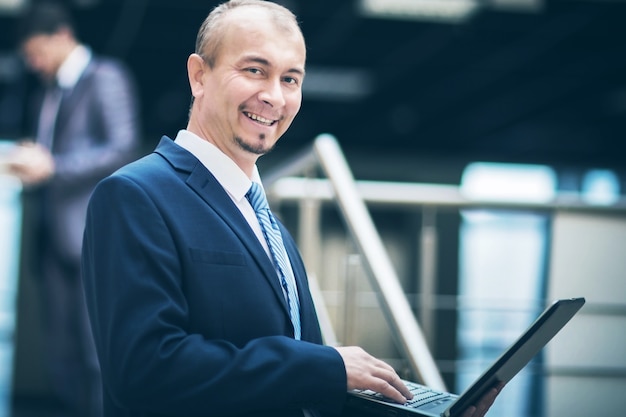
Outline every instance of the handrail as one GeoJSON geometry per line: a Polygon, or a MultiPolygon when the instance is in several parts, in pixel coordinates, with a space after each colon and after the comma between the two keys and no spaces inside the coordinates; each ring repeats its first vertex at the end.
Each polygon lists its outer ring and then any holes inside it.
{"type": "Polygon", "coordinates": [[[371,283],[380,296],[379,300],[392,328],[392,334],[396,336],[407,357],[411,369],[419,379],[427,385],[439,389],[445,389],[445,385],[429,349],[425,338],[412,311],[390,259],[362,198],[357,190],[353,176],[335,138],[330,135],[320,135],[315,139],[314,148],[322,167],[332,184],[337,201],[356,243],[364,257],[365,263],[370,271],[371,283]]]}
{"type": "MultiPolygon", "coordinates": [[[[458,186],[452,185],[406,183],[376,181],[366,181],[358,180],[356,185],[363,200],[369,204],[399,206],[431,206],[440,209],[469,209],[473,208],[533,211],[542,212],[559,210],[580,213],[607,214],[626,214],[626,200],[623,196],[614,203],[607,205],[591,204],[584,201],[578,193],[559,193],[553,199],[543,202],[501,201],[478,199],[471,199],[463,196],[458,186]]],[[[288,177],[275,180],[272,190],[272,196],[282,201],[296,201],[305,198],[314,198],[319,201],[326,202],[333,202],[335,198],[332,184],[327,179],[319,179],[288,177]]]]}
{"type": "MultiPolygon", "coordinates": [[[[380,303],[394,335],[405,354],[411,370],[418,379],[425,384],[438,389],[447,389],[429,349],[426,340],[404,293],[390,259],[363,200],[355,184],[354,178],[335,138],[327,134],[322,134],[314,140],[313,149],[320,165],[332,185],[336,200],[352,235],[363,256],[373,286],[379,296],[380,303]]],[[[293,174],[296,170],[305,171],[310,169],[311,158],[300,157],[306,164],[292,164],[281,170],[282,174],[293,174]]],[[[269,187],[277,179],[276,176],[265,183],[269,187]]]]}
{"type": "MultiPolygon", "coordinates": [[[[334,138],[328,134],[315,139],[313,147],[285,166],[266,184],[269,198],[278,202],[297,203],[299,207],[301,249],[307,264],[320,266],[320,214],[324,204],[338,204],[345,221],[359,251],[358,257],[370,274],[366,273],[393,336],[412,372],[426,384],[436,386],[439,372],[456,372],[455,363],[444,360],[437,361],[440,371],[434,365],[427,347],[420,343],[429,338],[438,318],[434,313],[434,309],[471,309],[479,305],[476,298],[467,299],[458,296],[437,294],[432,284],[437,280],[436,264],[438,243],[436,229],[429,235],[433,221],[432,217],[443,211],[462,212],[478,210],[531,213],[545,216],[590,215],[612,222],[614,217],[626,215],[626,197],[622,196],[610,204],[599,204],[586,200],[580,193],[560,192],[542,201],[506,201],[469,198],[458,185],[425,184],[421,183],[373,181],[355,181],[334,138]],[[398,282],[364,204],[405,209],[413,213],[416,207],[422,213],[420,252],[419,290],[416,294],[403,294],[398,282]],[[396,305],[406,303],[406,297],[415,302],[414,308],[418,308],[419,327],[410,309],[396,305]],[[406,330],[406,320],[413,320],[418,337],[406,330]],[[422,353],[416,353],[416,349],[423,349],[422,353]],[[432,370],[432,376],[424,371],[432,370]]],[[[549,366],[541,371],[550,375],[584,377],[623,378],[625,368],[584,366],[576,365],[549,366]]],[[[587,307],[584,314],[621,317],[626,313],[626,304],[618,303],[596,303],[587,307]]],[[[351,335],[344,328],[351,321],[345,317],[343,338],[349,344],[351,335]]],[[[346,296],[343,305],[350,306],[356,304],[355,298],[346,296]]],[[[322,297],[320,307],[324,313],[325,301],[322,297]]],[[[332,323],[321,323],[321,327],[330,325],[332,334],[332,323]]],[[[350,289],[347,283],[344,292],[349,293],[350,289]]],[[[533,304],[539,300],[526,300],[533,304]]]]}
{"type": "MultiPolygon", "coordinates": [[[[441,210],[490,209],[545,213],[550,212],[587,213],[598,215],[626,215],[626,198],[622,197],[613,203],[607,205],[588,203],[577,193],[558,192],[551,200],[537,202],[515,201],[503,201],[469,198],[463,194],[459,186],[451,185],[372,181],[355,181],[336,141],[331,135],[322,135],[315,139],[313,145],[281,168],[273,171],[274,175],[264,176],[269,198],[281,201],[307,202],[318,208],[320,203],[338,203],[341,210],[371,273],[370,277],[386,318],[406,355],[412,371],[428,385],[439,386],[440,382],[439,372],[436,368],[424,341],[422,330],[417,324],[405,298],[389,260],[364,204],[430,208],[441,210]],[[318,168],[319,163],[328,179],[311,178],[314,169],[318,168]],[[416,322],[406,324],[407,319],[416,322]]],[[[423,331],[428,331],[428,320],[422,316],[423,331]]],[[[423,272],[422,282],[435,278],[423,272]]],[[[613,314],[622,315],[624,306],[620,305],[613,314]]],[[[434,259],[434,253],[428,253],[425,258],[434,259]]],[[[309,216],[306,224],[316,221],[309,216]]]]}

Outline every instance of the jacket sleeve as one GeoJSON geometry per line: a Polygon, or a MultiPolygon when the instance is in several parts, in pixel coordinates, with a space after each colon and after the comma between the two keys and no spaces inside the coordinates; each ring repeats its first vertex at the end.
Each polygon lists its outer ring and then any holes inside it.
{"type": "MultiPolygon", "coordinates": [[[[340,356],[333,348],[280,336],[257,337],[241,348],[226,340],[218,340],[188,331],[189,310],[184,288],[184,269],[173,236],[175,232],[161,215],[159,205],[140,187],[129,179],[116,175],[101,182],[93,194],[88,212],[83,249],[83,267],[88,307],[101,366],[105,391],[121,406],[128,409],[170,415],[203,416],[234,415],[284,409],[315,409],[335,413],[343,406],[347,384],[344,365],[340,356]]],[[[207,303],[215,302],[215,295],[207,294],[207,303]]]]}
{"type": "Polygon", "coordinates": [[[71,136],[62,139],[72,144],[54,153],[55,167],[55,182],[60,185],[94,184],[99,180],[137,157],[139,153],[141,124],[139,114],[139,101],[134,80],[128,68],[118,61],[107,59],[95,59],[75,88],[80,96],[70,114],[63,115],[68,118],[67,128],[61,128],[60,135],[71,136]]]}

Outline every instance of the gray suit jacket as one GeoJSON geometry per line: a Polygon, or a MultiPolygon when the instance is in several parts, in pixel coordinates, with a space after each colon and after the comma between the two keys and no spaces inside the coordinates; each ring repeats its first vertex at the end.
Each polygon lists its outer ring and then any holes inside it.
{"type": "Polygon", "coordinates": [[[64,91],[56,121],[52,150],[57,173],[42,190],[43,203],[41,219],[45,230],[44,240],[61,257],[73,263],[79,262],[86,209],[92,191],[98,181],[138,156],[139,138],[139,115],[134,82],[126,68],[119,62],[94,56],[72,91],[64,91]]]}

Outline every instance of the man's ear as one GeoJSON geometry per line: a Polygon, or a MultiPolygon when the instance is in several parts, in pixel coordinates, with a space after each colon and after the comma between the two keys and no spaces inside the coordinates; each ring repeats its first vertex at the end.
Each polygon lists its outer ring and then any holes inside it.
{"type": "Polygon", "coordinates": [[[194,53],[189,56],[187,63],[188,77],[192,95],[196,98],[202,95],[204,90],[204,81],[203,76],[207,68],[206,64],[201,56],[195,53],[194,53]]]}

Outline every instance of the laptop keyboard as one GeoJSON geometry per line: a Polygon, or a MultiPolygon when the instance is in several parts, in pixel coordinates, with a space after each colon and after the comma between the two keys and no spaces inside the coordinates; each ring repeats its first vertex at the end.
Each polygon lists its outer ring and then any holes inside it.
{"type": "Polygon", "coordinates": [[[413,408],[418,408],[422,406],[433,402],[449,396],[449,394],[438,391],[433,390],[421,385],[410,382],[404,382],[409,389],[413,395],[413,398],[404,405],[413,408]]]}
{"type": "MultiPolygon", "coordinates": [[[[430,389],[428,387],[411,382],[405,381],[405,384],[413,395],[413,398],[403,405],[412,408],[417,408],[441,399],[449,397],[450,394],[430,389]]],[[[377,399],[383,401],[397,404],[395,401],[379,393],[369,390],[355,390],[355,391],[377,399]]]]}

